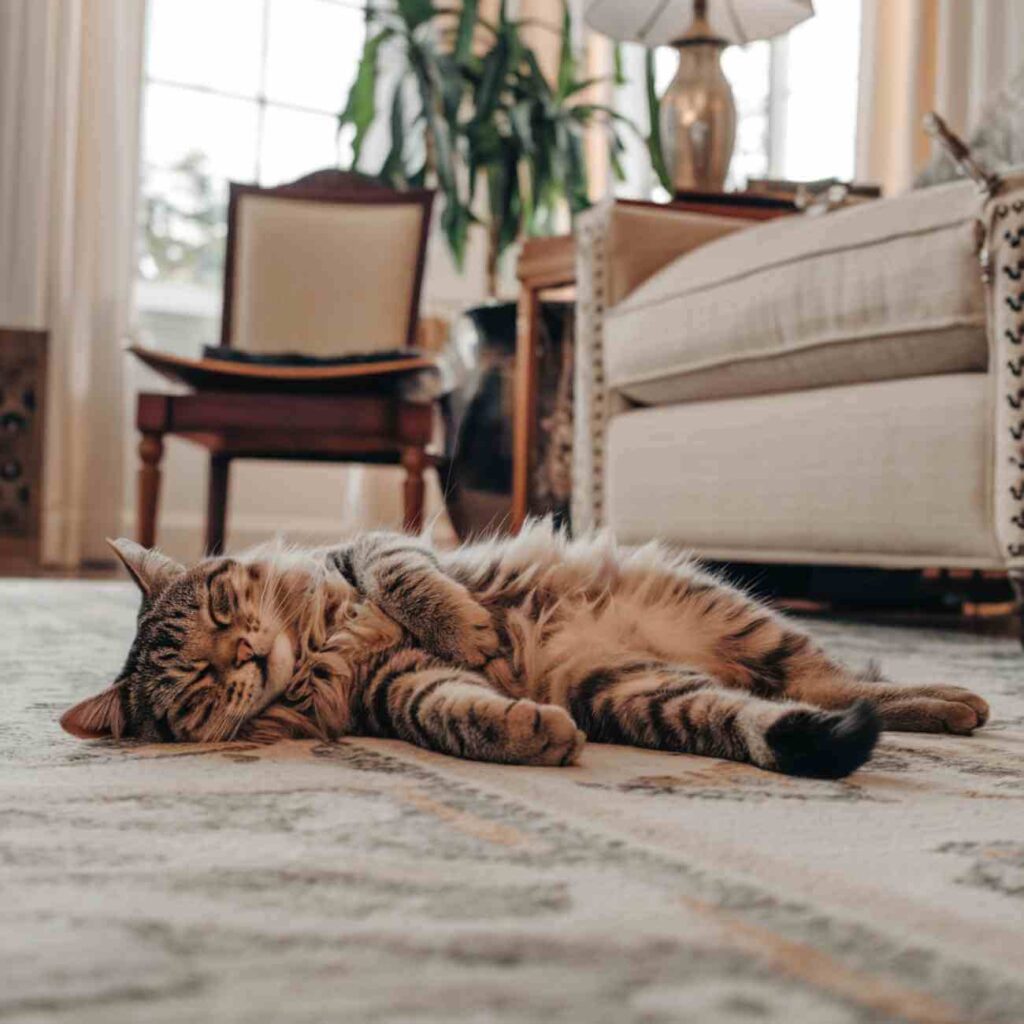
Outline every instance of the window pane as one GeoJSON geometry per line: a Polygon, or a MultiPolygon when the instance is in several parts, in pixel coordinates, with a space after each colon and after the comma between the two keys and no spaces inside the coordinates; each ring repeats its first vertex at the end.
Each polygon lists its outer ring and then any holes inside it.
{"type": "Polygon", "coordinates": [[[324,0],[271,0],[268,35],[267,95],[270,100],[302,106],[336,115],[342,108],[361,52],[364,33],[364,15],[356,5],[346,6],[324,0]]]}
{"type": "Polygon", "coordinates": [[[146,89],[144,161],[148,164],[169,167],[194,151],[202,154],[207,158],[209,172],[217,178],[250,181],[255,177],[257,106],[252,102],[197,92],[191,89],[152,84],[146,89]]]}
{"type": "Polygon", "coordinates": [[[675,74],[678,63],[678,56],[676,51],[670,47],[660,47],[655,50],[655,75],[656,89],[659,96],[663,95],[675,74]]]}
{"type": "Polygon", "coordinates": [[[761,41],[743,46],[731,46],[726,49],[722,57],[723,70],[733,89],[737,110],[737,126],[735,147],[726,182],[726,189],[744,188],[748,178],[765,175],[768,167],[768,108],[770,85],[770,66],[771,52],[769,43],[761,41]]]}
{"type": "Polygon", "coordinates": [[[150,0],[147,47],[147,72],[154,78],[199,85],[219,90],[255,96],[260,85],[264,12],[262,0],[150,0]]]}
{"type": "Polygon", "coordinates": [[[332,115],[314,114],[269,106],[266,110],[260,161],[260,183],[266,185],[273,185],[292,180],[312,171],[337,166],[339,151],[336,139],[336,120],[332,115]]]}
{"type": "Polygon", "coordinates": [[[859,63],[860,3],[855,0],[815,0],[816,15],[793,30],[787,39],[786,125],[781,172],[789,178],[812,179],[833,176],[851,179],[854,169],[859,63]]]}
{"type": "Polygon", "coordinates": [[[197,93],[187,88],[151,85],[147,88],[140,225],[141,243],[139,274],[146,281],[174,281],[213,289],[219,287],[222,267],[227,179],[253,180],[255,162],[257,109],[254,103],[197,93]]]}
{"type": "Polygon", "coordinates": [[[223,182],[211,178],[201,154],[191,154],[173,167],[146,167],[143,174],[140,219],[142,251],[140,255],[139,274],[146,281],[174,281],[210,287],[217,286],[221,277],[225,224],[226,190],[223,182]]]}
{"type": "Polygon", "coordinates": [[[770,45],[763,41],[741,46],[727,47],[722,56],[723,70],[733,89],[739,117],[749,114],[763,114],[767,108],[770,82],[770,45]]]}

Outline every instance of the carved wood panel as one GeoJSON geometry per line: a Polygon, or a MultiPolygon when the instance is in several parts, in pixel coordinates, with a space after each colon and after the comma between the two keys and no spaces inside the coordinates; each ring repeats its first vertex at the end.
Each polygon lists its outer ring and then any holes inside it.
{"type": "Polygon", "coordinates": [[[16,567],[19,562],[38,560],[39,549],[42,469],[42,431],[46,365],[46,333],[37,331],[0,329],[0,566],[16,567]]]}

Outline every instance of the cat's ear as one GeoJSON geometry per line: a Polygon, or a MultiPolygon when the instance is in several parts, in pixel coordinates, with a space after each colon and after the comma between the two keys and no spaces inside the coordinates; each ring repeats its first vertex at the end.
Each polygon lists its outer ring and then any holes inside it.
{"type": "Polygon", "coordinates": [[[120,684],[116,683],[100,693],[77,704],[64,713],[60,720],[61,727],[67,732],[81,739],[94,739],[107,737],[120,738],[124,733],[126,723],[120,684]]]}
{"type": "Polygon", "coordinates": [[[171,580],[186,570],[182,565],[154,550],[147,549],[128,539],[112,540],[108,538],[107,543],[118,557],[140,589],[145,597],[150,598],[171,580]]]}

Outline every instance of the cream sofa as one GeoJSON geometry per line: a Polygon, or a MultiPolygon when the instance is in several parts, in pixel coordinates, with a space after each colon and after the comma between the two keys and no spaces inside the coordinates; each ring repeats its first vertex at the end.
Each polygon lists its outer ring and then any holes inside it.
{"type": "Polygon", "coordinates": [[[576,530],[606,526],[624,543],[659,537],[714,559],[891,567],[960,567],[1006,569],[1020,588],[1024,572],[1024,178],[1010,178],[999,196],[987,203],[971,182],[942,186],[819,216],[794,217],[759,224],[614,201],[589,212],[579,225],[574,522],[576,530]]]}

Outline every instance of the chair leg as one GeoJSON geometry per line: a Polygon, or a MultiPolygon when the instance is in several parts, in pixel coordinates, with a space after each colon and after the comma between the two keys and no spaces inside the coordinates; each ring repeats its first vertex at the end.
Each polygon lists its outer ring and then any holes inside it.
{"type": "Polygon", "coordinates": [[[1022,647],[1024,647],[1024,570],[1018,570],[1009,572],[1009,579],[1014,591],[1017,601],[1017,610],[1019,633],[1019,637],[1022,647]]]}
{"type": "Polygon", "coordinates": [[[402,450],[401,462],[406,474],[404,485],[404,521],[403,528],[410,533],[417,534],[422,530],[425,487],[424,482],[424,472],[426,465],[426,453],[422,447],[409,447],[402,450]]]}
{"type": "Polygon", "coordinates": [[[146,548],[154,547],[156,540],[157,519],[161,477],[160,464],[164,449],[163,439],[160,433],[144,432],[139,443],[140,468],[138,474],[138,496],[136,529],[138,542],[146,548]]]}
{"type": "Polygon", "coordinates": [[[220,555],[224,549],[230,473],[230,457],[218,453],[210,456],[209,465],[208,493],[206,527],[205,552],[209,555],[220,555]]]}

